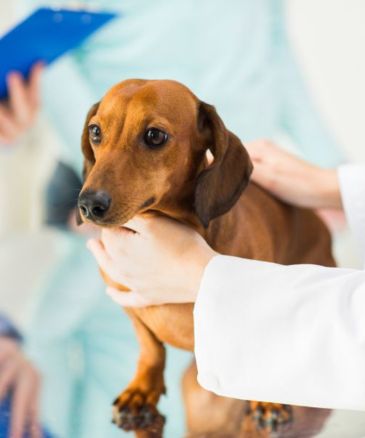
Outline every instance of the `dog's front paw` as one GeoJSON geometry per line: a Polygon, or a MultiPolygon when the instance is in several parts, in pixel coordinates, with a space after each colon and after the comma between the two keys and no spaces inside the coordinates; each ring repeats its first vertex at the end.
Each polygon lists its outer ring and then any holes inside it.
{"type": "Polygon", "coordinates": [[[270,433],[272,432],[276,432],[280,426],[287,425],[291,423],[293,419],[291,406],[281,404],[250,401],[249,406],[247,414],[249,415],[256,426],[256,428],[260,430],[264,430],[270,433]]]}
{"type": "Polygon", "coordinates": [[[113,417],[112,421],[120,428],[126,431],[144,430],[146,433],[146,437],[157,438],[162,437],[162,433],[165,419],[158,411],[155,404],[149,402],[150,396],[139,389],[131,388],[121,394],[115,401],[113,405],[113,417]]]}

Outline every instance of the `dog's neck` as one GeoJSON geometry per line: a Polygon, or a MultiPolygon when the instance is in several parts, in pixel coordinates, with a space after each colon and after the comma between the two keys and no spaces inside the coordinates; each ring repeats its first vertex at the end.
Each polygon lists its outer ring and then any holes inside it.
{"type": "Polygon", "coordinates": [[[189,212],[183,210],[179,211],[175,209],[170,209],[172,210],[165,209],[167,210],[156,210],[158,213],[178,221],[193,228],[197,231],[199,231],[203,232],[204,228],[197,217],[196,216],[194,212],[189,213],[189,212]]]}

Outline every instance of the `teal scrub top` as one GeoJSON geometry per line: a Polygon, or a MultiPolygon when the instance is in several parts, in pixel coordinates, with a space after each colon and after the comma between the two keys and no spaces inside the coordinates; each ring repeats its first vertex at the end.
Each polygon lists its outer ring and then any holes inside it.
{"type": "MultiPolygon", "coordinates": [[[[62,157],[80,171],[82,159],[79,144],[80,134],[87,110],[95,102],[99,100],[112,85],[127,78],[174,79],[186,84],[201,99],[216,106],[227,127],[240,137],[243,142],[261,138],[275,139],[283,135],[289,137],[307,159],[324,166],[334,166],[343,158],[332,136],[325,127],[313,104],[311,97],[294,59],[286,33],[285,4],[280,0],[106,0],[91,1],[83,0],[79,4],[117,11],[120,17],[88,40],[83,46],[57,63],[47,72],[44,90],[44,101],[46,110],[57,129],[63,137],[66,148],[62,157]]],[[[67,5],[67,1],[49,1],[48,4],[67,5]]]]}

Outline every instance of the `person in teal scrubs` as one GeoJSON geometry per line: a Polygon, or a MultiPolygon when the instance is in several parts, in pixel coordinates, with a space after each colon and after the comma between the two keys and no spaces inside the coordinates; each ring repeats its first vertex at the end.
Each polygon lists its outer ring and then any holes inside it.
{"type": "MultiPolygon", "coordinates": [[[[82,158],[80,150],[80,135],[87,111],[113,84],[127,78],[174,79],[186,84],[201,99],[216,106],[226,125],[245,142],[260,138],[274,139],[282,135],[288,136],[306,158],[322,166],[335,166],[342,158],[334,139],[324,127],[314,107],[295,61],[286,35],[284,5],[281,0],[160,0],[109,0],[85,1],[79,3],[119,12],[120,17],[87,41],[83,46],[48,69],[44,82],[43,95],[44,109],[62,138],[65,146],[60,159],[77,174],[81,176],[82,158]]],[[[124,436],[110,421],[111,402],[132,378],[138,355],[138,348],[133,330],[127,316],[104,296],[104,287],[95,262],[85,248],[85,238],[64,230],[60,259],[44,285],[30,325],[28,336],[28,350],[42,371],[45,383],[43,406],[45,417],[51,429],[61,438],[110,438],[124,436]]],[[[181,374],[191,359],[190,354],[169,350],[167,372],[168,394],[161,403],[161,411],[167,415],[166,437],[182,437],[184,428],[183,410],[179,392],[181,374]]],[[[56,176],[52,183],[56,188],[50,198],[57,199],[66,180],[56,176]]],[[[47,4],[59,6],[69,3],[56,0],[47,4]]],[[[75,200],[79,185],[74,183],[75,200]]],[[[38,1],[27,1],[35,7],[38,1]]]]}

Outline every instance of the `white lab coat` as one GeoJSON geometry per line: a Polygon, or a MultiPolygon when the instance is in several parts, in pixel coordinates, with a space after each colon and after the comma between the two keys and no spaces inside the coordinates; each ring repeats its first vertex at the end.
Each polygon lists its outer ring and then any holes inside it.
{"type": "MultiPolygon", "coordinates": [[[[198,381],[203,387],[220,395],[241,399],[270,401],[298,405],[343,409],[365,410],[365,271],[304,265],[285,266],[225,256],[215,256],[205,269],[194,311],[195,325],[195,348],[198,370],[198,381]]],[[[344,206],[348,221],[365,261],[365,165],[345,165],[338,170],[344,206]]]]}

